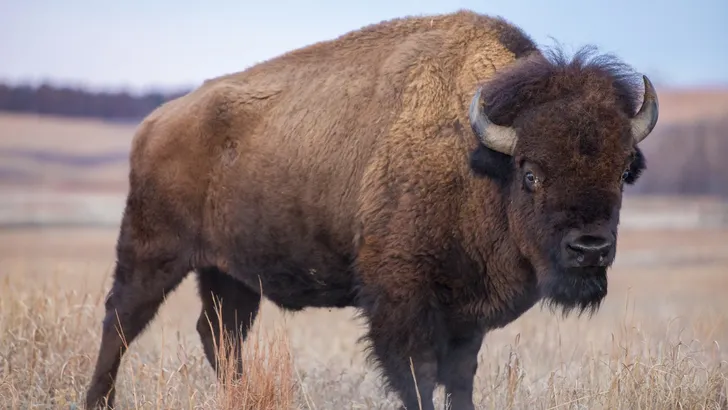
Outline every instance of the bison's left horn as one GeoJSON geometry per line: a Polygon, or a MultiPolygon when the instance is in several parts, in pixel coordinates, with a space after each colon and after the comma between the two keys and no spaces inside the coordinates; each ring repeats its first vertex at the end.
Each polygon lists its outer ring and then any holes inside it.
{"type": "Polygon", "coordinates": [[[648,77],[643,75],[644,87],[644,96],[642,106],[636,115],[632,118],[631,123],[632,134],[636,144],[645,139],[651,132],[654,128],[657,122],[659,114],[659,101],[655,90],[651,82],[648,77]]]}
{"type": "Polygon", "coordinates": [[[484,112],[481,105],[481,91],[479,88],[470,104],[469,117],[472,130],[481,142],[487,147],[496,151],[509,155],[513,155],[517,140],[517,136],[514,128],[506,126],[497,125],[492,123],[484,112]]]}

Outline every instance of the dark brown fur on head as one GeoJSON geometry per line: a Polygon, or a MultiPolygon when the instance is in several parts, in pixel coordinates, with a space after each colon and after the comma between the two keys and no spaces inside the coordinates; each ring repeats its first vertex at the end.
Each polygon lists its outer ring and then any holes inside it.
{"type": "Polygon", "coordinates": [[[631,71],[629,67],[610,55],[595,55],[593,47],[583,47],[569,60],[559,48],[542,53],[535,53],[501,72],[482,87],[484,113],[496,124],[515,127],[518,137],[518,142],[513,156],[494,151],[481,144],[471,155],[471,167],[476,174],[496,180],[507,203],[508,222],[520,251],[533,267],[537,275],[542,295],[549,304],[563,307],[565,314],[574,308],[593,311],[597,309],[607,290],[606,271],[613,258],[613,251],[606,266],[570,267],[563,262],[562,252],[564,238],[570,232],[609,232],[616,238],[624,183],[634,183],[644,168],[645,161],[630,132],[630,119],[638,110],[641,99],[640,77],[631,71]],[[534,184],[526,174],[529,170],[537,179],[534,184]]]}

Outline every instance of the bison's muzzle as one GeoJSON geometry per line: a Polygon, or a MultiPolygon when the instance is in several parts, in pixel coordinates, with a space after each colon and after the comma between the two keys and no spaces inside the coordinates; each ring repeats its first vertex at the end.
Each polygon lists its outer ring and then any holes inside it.
{"type": "Polygon", "coordinates": [[[611,265],[615,256],[615,237],[607,228],[589,232],[577,230],[570,231],[564,238],[561,245],[561,249],[562,263],[569,268],[598,267],[603,267],[611,265]]]}

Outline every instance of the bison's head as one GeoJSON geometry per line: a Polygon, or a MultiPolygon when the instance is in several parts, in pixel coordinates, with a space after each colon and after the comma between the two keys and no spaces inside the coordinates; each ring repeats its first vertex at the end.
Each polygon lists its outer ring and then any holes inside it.
{"type": "Polygon", "coordinates": [[[596,309],[607,292],[606,270],[614,262],[617,236],[617,229],[624,185],[634,183],[645,165],[639,145],[652,131],[658,119],[658,101],[654,88],[647,77],[641,77],[644,87],[641,109],[637,107],[639,88],[625,66],[603,56],[589,63],[582,52],[570,63],[559,57],[552,62],[540,55],[532,58],[499,75],[475,93],[469,113],[472,130],[481,143],[470,159],[475,173],[495,179],[500,186],[511,234],[520,252],[534,269],[543,298],[566,309],[596,309]]]}

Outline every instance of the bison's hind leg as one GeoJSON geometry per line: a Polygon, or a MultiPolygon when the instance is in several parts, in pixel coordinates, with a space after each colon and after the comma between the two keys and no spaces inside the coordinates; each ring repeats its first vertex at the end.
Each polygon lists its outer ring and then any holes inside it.
{"type": "Polygon", "coordinates": [[[261,298],[260,294],[254,291],[239,281],[215,267],[211,267],[197,270],[199,292],[202,300],[202,309],[197,324],[197,330],[200,336],[207,359],[220,378],[224,374],[225,364],[235,363],[233,368],[237,376],[242,375],[242,362],[241,351],[242,345],[257,315],[261,298]],[[225,336],[222,350],[220,350],[221,330],[225,336]],[[223,363],[218,363],[219,355],[225,355],[223,363]]]}
{"type": "Polygon", "coordinates": [[[181,282],[190,270],[189,256],[172,235],[149,236],[142,240],[140,236],[131,235],[127,216],[122,224],[117,250],[117,260],[114,273],[114,281],[105,303],[105,317],[103,321],[101,341],[94,373],[87,393],[86,408],[113,407],[114,397],[114,383],[123,354],[155,316],[166,295],[173,291],[181,282]]]}

